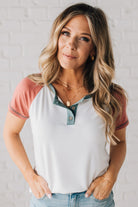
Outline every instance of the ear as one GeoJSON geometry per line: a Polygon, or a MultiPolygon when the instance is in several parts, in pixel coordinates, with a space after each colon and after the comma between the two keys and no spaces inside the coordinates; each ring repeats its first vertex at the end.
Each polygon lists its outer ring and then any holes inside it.
{"type": "Polygon", "coordinates": [[[95,52],[94,48],[93,48],[90,53],[91,58],[93,56],[95,56],[95,52]]]}

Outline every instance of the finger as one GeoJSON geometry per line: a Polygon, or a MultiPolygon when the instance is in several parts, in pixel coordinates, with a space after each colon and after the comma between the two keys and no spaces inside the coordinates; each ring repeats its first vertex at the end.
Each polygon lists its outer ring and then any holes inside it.
{"type": "Polygon", "coordinates": [[[99,192],[94,191],[93,195],[96,199],[101,200],[105,199],[109,197],[109,194],[106,193],[106,195],[103,191],[103,193],[99,191],[99,192]]]}
{"type": "Polygon", "coordinates": [[[32,191],[36,198],[40,198],[44,196],[45,193],[39,182],[35,182],[37,183],[34,183],[34,186],[32,190],[34,191],[32,191]]]}
{"type": "Polygon", "coordinates": [[[95,190],[93,194],[93,196],[97,199],[102,200],[102,193],[101,193],[99,188],[95,188],[95,190]]]}
{"type": "Polygon", "coordinates": [[[41,196],[42,198],[45,193],[41,187],[37,185],[38,186],[34,185],[36,186],[31,189],[34,196],[39,199],[41,196]]]}
{"type": "Polygon", "coordinates": [[[42,187],[46,195],[50,198],[52,197],[52,194],[48,186],[48,184],[44,178],[40,177],[40,184],[42,187]]]}
{"type": "Polygon", "coordinates": [[[106,189],[104,185],[104,187],[100,185],[101,186],[97,186],[94,191],[93,196],[97,199],[102,200],[109,197],[109,195],[111,191],[111,188],[110,191],[107,187],[106,189]]]}
{"type": "Polygon", "coordinates": [[[38,198],[42,198],[45,194],[45,192],[41,186],[39,189],[38,196],[38,198]]]}
{"type": "Polygon", "coordinates": [[[93,192],[95,188],[95,184],[96,183],[92,182],[85,194],[85,197],[89,197],[93,192]]]}
{"type": "Polygon", "coordinates": [[[42,198],[44,195],[45,194],[42,194],[39,192],[38,191],[36,195],[35,193],[35,197],[38,199],[42,198]]]}
{"type": "Polygon", "coordinates": [[[36,183],[35,186],[35,190],[34,194],[36,198],[40,199],[41,198],[42,198],[46,193],[49,198],[48,192],[47,194],[44,189],[44,188],[41,183],[40,181],[36,183]]]}

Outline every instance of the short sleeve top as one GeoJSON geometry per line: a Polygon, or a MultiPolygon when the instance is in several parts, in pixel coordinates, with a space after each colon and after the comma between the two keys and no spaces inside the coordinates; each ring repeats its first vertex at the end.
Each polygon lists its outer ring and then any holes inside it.
{"type": "MultiPolygon", "coordinates": [[[[35,83],[26,76],[17,86],[8,107],[10,112],[22,119],[30,118],[33,136],[35,163],[36,170],[39,175],[43,176],[46,180],[52,193],[70,193],[86,191],[93,179],[103,174],[107,169],[109,165],[109,155],[106,149],[105,126],[104,120],[98,115],[93,106],[91,95],[87,95],[70,107],[71,108],[65,106],[62,101],[57,95],[56,91],[52,84],[43,86],[41,86],[35,83]]],[[[116,130],[121,129],[127,126],[129,122],[126,112],[126,103],[124,99],[122,100],[123,108],[123,112],[120,118],[117,119],[116,126],[116,130]]]]}

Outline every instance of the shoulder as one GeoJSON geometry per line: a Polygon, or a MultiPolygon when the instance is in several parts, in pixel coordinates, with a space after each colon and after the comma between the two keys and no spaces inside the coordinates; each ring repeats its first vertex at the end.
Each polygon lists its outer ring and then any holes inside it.
{"type": "Polygon", "coordinates": [[[25,77],[19,82],[15,89],[11,100],[8,107],[9,109],[12,113],[20,118],[21,118],[25,119],[29,117],[29,109],[31,104],[36,96],[39,92],[43,86],[41,86],[35,82],[31,80],[27,77],[25,77]]]}
{"type": "MultiPolygon", "coordinates": [[[[112,89],[111,93],[112,95],[119,104],[121,108],[121,111],[120,109],[117,117],[116,120],[116,130],[121,129],[125,127],[129,124],[129,122],[126,110],[127,102],[128,98],[127,100],[127,96],[125,90],[118,85],[117,85],[113,88],[115,89],[112,89]]],[[[113,103],[116,105],[116,102],[113,103]]],[[[114,109],[113,107],[113,111],[114,113],[114,109]]]]}
{"type": "Polygon", "coordinates": [[[120,86],[118,84],[114,84],[114,86],[111,90],[111,94],[119,103],[119,104],[123,106],[126,105],[127,99],[128,101],[126,91],[120,86]]]}
{"type": "Polygon", "coordinates": [[[32,90],[34,93],[34,90],[38,90],[42,88],[43,86],[40,85],[32,80],[27,76],[28,77],[23,78],[19,83],[17,86],[17,88],[23,89],[22,90],[27,92],[28,91],[32,90]]]}
{"type": "Polygon", "coordinates": [[[44,87],[40,85],[33,81],[27,76],[28,77],[23,78],[19,83],[16,88],[14,94],[16,97],[20,97],[20,99],[24,99],[25,102],[26,100],[27,106],[29,103],[29,105],[31,104],[33,100],[39,92],[39,91],[44,87]]]}
{"type": "Polygon", "coordinates": [[[26,99],[27,102],[32,102],[35,97],[43,87],[43,86],[40,85],[33,81],[27,76],[28,77],[23,78],[18,84],[15,89],[14,94],[15,97],[19,97],[19,95],[22,99],[24,96],[24,100],[26,99]]]}

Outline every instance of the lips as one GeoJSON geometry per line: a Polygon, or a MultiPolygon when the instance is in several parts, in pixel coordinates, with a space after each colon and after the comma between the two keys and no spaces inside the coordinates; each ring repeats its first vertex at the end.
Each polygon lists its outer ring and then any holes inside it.
{"type": "Polygon", "coordinates": [[[69,54],[63,54],[65,57],[73,59],[78,58],[76,56],[69,54]]]}

